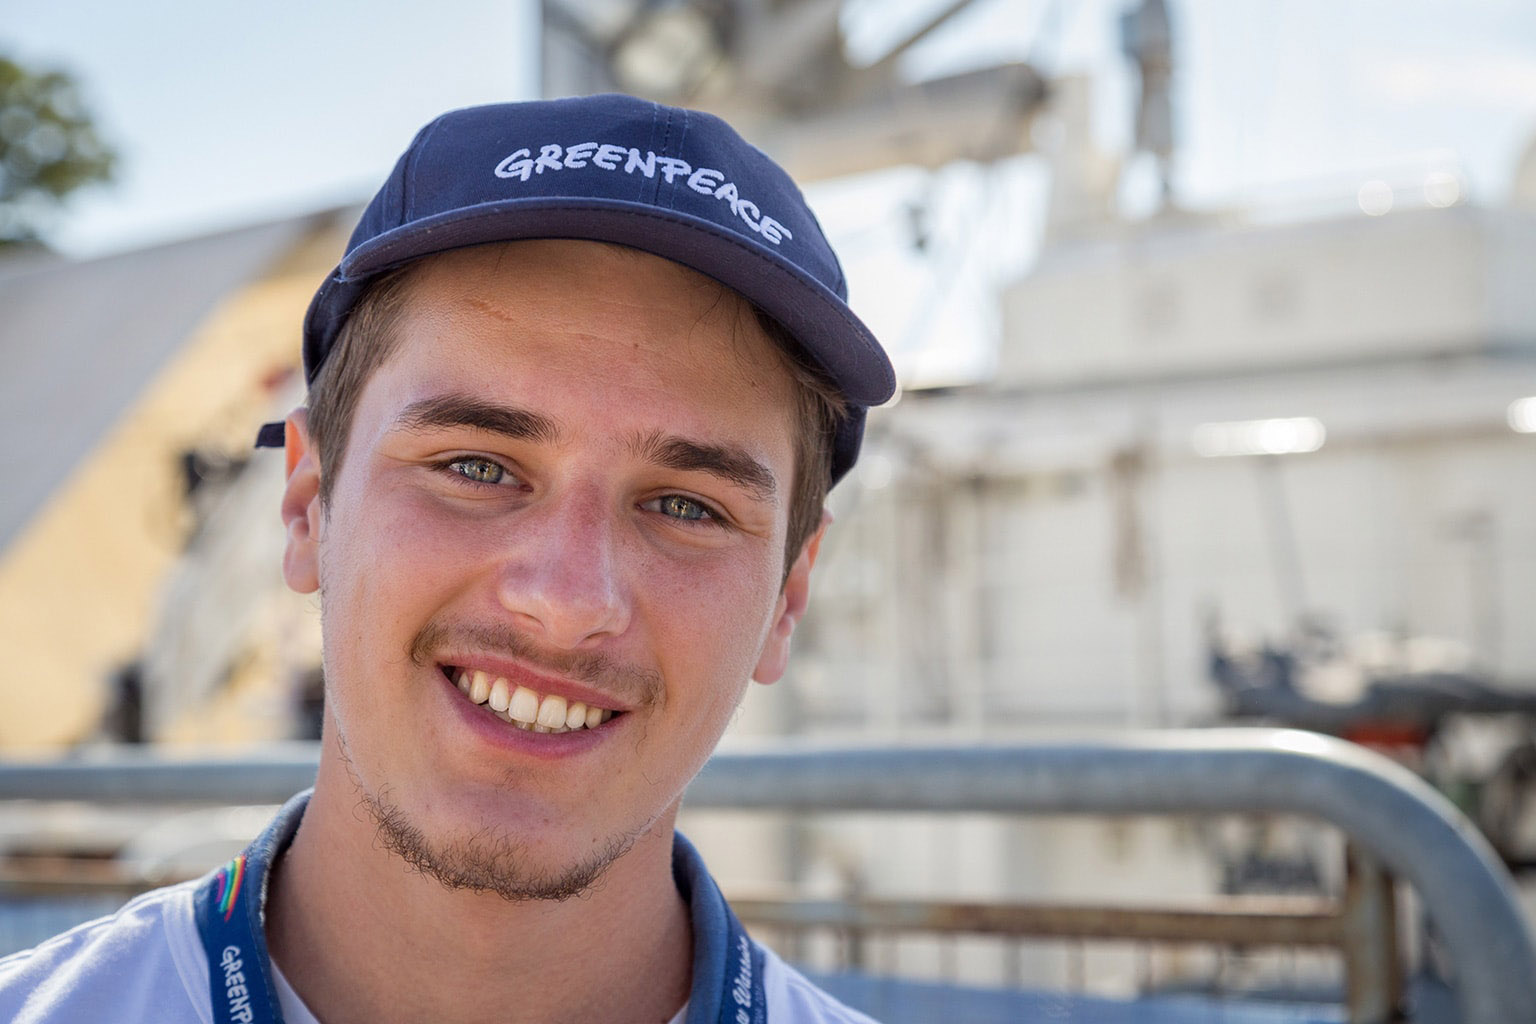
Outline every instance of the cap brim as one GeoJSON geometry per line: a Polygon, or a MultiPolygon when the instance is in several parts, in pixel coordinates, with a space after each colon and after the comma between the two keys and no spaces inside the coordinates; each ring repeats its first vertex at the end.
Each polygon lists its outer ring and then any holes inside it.
{"type": "Polygon", "coordinates": [[[690,267],[733,289],[780,323],[830,375],[848,400],[858,406],[877,406],[890,398],[896,385],[891,365],[870,331],[839,296],[774,252],[769,245],[728,231],[686,213],[628,201],[585,198],[540,197],[487,203],[417,220],[365,242],[352,251],[317,292],[305,321],[305,363],[311,374],[366,284],[380,273],[426,255],[477,244],[530,239],[581,239],[626,245],[690,267]]]}

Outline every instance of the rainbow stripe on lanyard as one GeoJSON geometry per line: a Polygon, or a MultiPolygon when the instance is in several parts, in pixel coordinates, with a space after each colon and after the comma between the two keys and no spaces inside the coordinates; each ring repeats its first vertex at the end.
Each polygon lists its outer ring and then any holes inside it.
{"type": "MultiPolygon", "coordinates": [[[[292,798],[257,839],[244,852],[203,879],[194,895],[194,913],[209,965],[209,982],[214,1024],[283,1024],[262,922],[268,871],[296,832],[311,793],[307,791],[292,798]]],[[[674,840],[673,879],[688,903],[694,936],[693,981],[686,1024],[767,1024],[763,950],[750,939],[689,842],[679,833],[674,840]]]]}
{"type": "Polygon", "coordinates": [[[217,905],[217,910],[221,912],[224,920],[228,921],[233,914],[236,899],[240,891],[245,872],[246,855],[242,854],[233,859],[217,872],[216,880],[223,880],[223,892],[217,905]]]}

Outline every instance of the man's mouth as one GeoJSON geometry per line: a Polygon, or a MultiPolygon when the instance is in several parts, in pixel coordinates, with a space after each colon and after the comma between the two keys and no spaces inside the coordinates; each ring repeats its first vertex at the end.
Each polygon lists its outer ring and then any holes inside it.
{"type": "Polygon", "coordinates": [[[570,701],[556,694],[541,694],[525,686],[510,684],[505,677],[492,677],[488,672],[444,664],[440,670],[470,700],[505,721],[523,730],[541,733],[562,733],[598,727],[619,712],[578,701],[570,701]]]}

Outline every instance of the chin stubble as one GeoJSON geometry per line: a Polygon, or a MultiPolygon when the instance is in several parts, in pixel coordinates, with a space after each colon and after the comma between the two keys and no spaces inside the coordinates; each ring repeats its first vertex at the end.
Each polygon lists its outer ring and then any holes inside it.
{"type": "Polygon", "coordinates": [[[488,826],[472,835],[432,839],[399,808],[384,797],[375,797],[359,787],[360,806],[375,824],[378,845],[402,859],[410,868],[448,889],[494,894],[509,902],[562,901],[588,893],[611,865],[632,848],[638,834],[626,833],[610,837],[585,859],[542,874],[531,871],[526,846],[503,831],[488,826]]]}
{"type": "Polygon", "coordinates": [[[488,825],[469,835],[432,838],[389,798],[387,786],[376,796],[364,786],[347,749],[346,737],[339,728],[336,735],[340,760],[357,794],[359,810],[375,824],[377,845],[401,859],[411,869],[450,890],[494,894],[509,902],[564,901],[590,892],[610,865],[628,852],[644,829],[618,833],[595,847],[591,855],[557,870],[538,873],[531,870],[527,847],[505,831],[488,825]]]}

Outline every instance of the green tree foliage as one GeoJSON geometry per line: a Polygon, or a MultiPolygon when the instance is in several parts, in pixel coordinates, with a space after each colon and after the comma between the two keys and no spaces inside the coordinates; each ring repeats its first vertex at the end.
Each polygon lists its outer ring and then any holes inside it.
{"type": "Polygon", "coordinates": [[[0,55],[0,251],[9,246],[38,241],[43,228],[70,194],[86,185],[111,181],[116,155],[99,137],[71,76],[59,71],[32,71],[0,55]]]}

